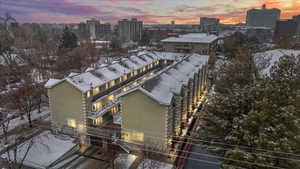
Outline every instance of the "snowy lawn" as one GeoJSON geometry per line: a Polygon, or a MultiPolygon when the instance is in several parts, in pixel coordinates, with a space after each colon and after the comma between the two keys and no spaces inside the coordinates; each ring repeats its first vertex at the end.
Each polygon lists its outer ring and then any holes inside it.
{"type": "Polygon", "coordinates": [[[148,159],[144,159],[146,160],[143,160],[140,164],[137,169],[153,169],[151,168],[160,169],[173,169],[174,166],[173,165],[161,162],[148,159]]]}
{"type": "MultiPolygon", "coordinates": [[[[29,150],[27,156],[26,156],[23,164],[30,167],[38,168],[42,168],[42,169],[47,167],[57,160],[66,153],[73,148],[76,144],[72,142],[75,140],[67,136],[61,137],[63,136],[59,136],[53,135],[50,131],[46,131],[18,146],[17,153],[17,161],[21,161],[26,153],[29,147],[29,150]]],[[[13,158],[14,151],[10,151],[9,155],[10,154],[11,158],[13,158]]],[[[7,158],[9,154],[4,154],[0,157],[4,158],[7,158]]]]}
{"type": "MultiPolygon", "coordinates": [[[[34,110],[31,114],[32,121],[43,119],[44,120],[49,118],[50,116],[50,114],[49,107],[45,107],[41,108],[41,113],[38,113],[38,110],[34,110]]],[[[24,119],[18,118],[16,118],[12,120],[10,120],[9,124],[8,131],[10,131],[18,127],[21,127],[25,125],[28,125],[28,121],[26,116],[24,116],[24,119]]],[[[2,129],[1,131],[0,129],[0,135],[4,134],[3,133],[2,129]]]]}

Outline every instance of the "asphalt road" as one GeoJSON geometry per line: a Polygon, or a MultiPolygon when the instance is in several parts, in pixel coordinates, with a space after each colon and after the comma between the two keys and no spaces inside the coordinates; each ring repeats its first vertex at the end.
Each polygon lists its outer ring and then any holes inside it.
{"type": "Polygon", "coordinates": [[[184,169],[220,169],[220,165],[218,164],[210,164],[213,163],[217,163],[221,162],[217,159],[212,157],[209,157],[205,156],[205,154],[208,155],[213,155],[211,154],[205,150],[202,149],[198,146],[191,145],[190,152],[194,152],[199,153],[201,154],[189,154],[188,158],[192,158],[193,159],[188,159],[185,164],[184,169]],[[200,160],[202,161],[191,160],[194,159],[200,160]],[[203,153],[204,155],[202,155],[203,153]],[[212,163],[209,163],[210,162],[212,163]]]}

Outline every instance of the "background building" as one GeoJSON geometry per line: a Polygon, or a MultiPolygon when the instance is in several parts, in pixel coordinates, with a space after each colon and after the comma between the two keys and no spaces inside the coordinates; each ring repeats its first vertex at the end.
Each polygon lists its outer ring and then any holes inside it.
{"type": "Polygon", "coordinates": [[[207,55],[213,54],[215,51],[217,47],[218,36],[202,33],[189,33],[191,34],[180,35],[177,37],[171,37],[161,40],[161,42],[163,46],[164,51],[171,52],[193,53],[197,53],[207,55]]]}
{"type": "Polygon", "coordinates": [[[139,21],[135,18],[134,18],[131,20],[125,19],[121,20],[118,22],[119,36],[121,41],[123,42],[127,42],[131,41],[136,42],[141,40],[143,29],[143,22],[141,21],[139,21]]]}
{"type": "Polygon", "coordinates": [[[99,20],[95,19],[90,19],[92,20],[87,20],[87,22],[85,23],[80,23],[78,26],[78,34],[80,39],[83,40],[97,40],[104,39],[106,35],[110,33],[111,31],[111,24],[107,23],[105,24],[101,24],[99,20]]]}
{"type": "Polygon", "coordinates": [[[219,19],[217,18],[211,18],[205,17],[201,17],[200,20],[200,29],[204,32],[214,31],[218,31],[219,27],[219,19]]]}
{"type": "Polygon", "coordinates": [[[274,38],[275,41],[279,41],[284,39],[291,38],[294,36],[298,33],[299,33],[300,26],[300,22],[297,22],[297,17],[296,19],[294,18],[293,20],[289,20],[277,21],[275,29],[274,38]]]}
{"type": "Polygon", "coordinates": [[[297,21],[297,26],[298,24],[297,28],[298,26],[297,33],[300,34],[300,15],[296,15],[298,16],[294,16],[293,19],[296,23],[297,21]]]}
{"type": "Polygon", "coordinates": [[[276,21],[280,19],[280,15],[281,11],[280,10],[275,8],[271,9],[267,9],[265,4],[264,6],[263,4],[262,9],[252,9],[247,11],[247,13],[246,22],[248,26],[254,26],[265,27],[269,27],[274,28],[276,24],[276,21]]]}

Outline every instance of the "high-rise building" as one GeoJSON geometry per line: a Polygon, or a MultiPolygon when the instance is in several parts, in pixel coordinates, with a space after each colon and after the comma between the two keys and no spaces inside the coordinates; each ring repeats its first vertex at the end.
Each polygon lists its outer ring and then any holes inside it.
{"type": "Polygon", "coordinates": [[[100,26],[100,21],[95,19],[90,19],[92,20],[87,20],[87,28],[90,35],[90,39],[92,40],[96,40],[97,39],[98,31],[98,30],[100,26]]]}
{"type": "Polygon", "coordinates": [[[219,19],[217,18],[211,18],[205,17],[201,17],[200,20],[200,26],[201,30],[205,32],[212,31],[217,31],[219,27],[219,19]]]}
{"type": "Polygon", "coordinates": [[[78,25],[78,31],[80,39],[81,39],[88,40],[86,39],[92,40],[96,40],[103,39],[103,37],[107,34],[111,32],[111,26],[109,23],[101,24],[99,20],[95,19],[87,20],[87,21],[88,22],[84,23],[83,22],[78,25]]]}
{"type": "Polygon", "coordinates": [[[298,28],[297,31],[297,34],[300,34],[300,15],[296,15],[298,16],[294,16],[293,19],[296,23],[297,22],[298,27],[297,25],[298,28]]]}
{"type": "Polygon", "coordinates": [[[298,28],[298,23],[296,21],[292,20],[283,20],[281,21],[277,21],[276,24],[274,36],[274,40],[278,42],[279,41],[283,39],[289,38],[293,37],[296,33],[298,28]]]}
{"type": "Polygon", "coordinates": [[[281,11],[278,9],[277,8],[269,9],[266,8],[266,5],[264,5],[263,4],[262,9],[252,9],[247,11],[247,13],[246,22],[248,26],[267,27],[269,27],[274,28],[276,24],[276,21],[280,19],[280,15],[281,11]]]}
{"type": "Polygon", "coordinates": [[[143,22],[141,21],[139,21],[135,18],[134,18],[131,20],[125,19],[121,20],[118,22],[119,32],[119,36],[122,42],[134,41],[135,42],[140,41],[142,36],[143,26],[143,22]]]}

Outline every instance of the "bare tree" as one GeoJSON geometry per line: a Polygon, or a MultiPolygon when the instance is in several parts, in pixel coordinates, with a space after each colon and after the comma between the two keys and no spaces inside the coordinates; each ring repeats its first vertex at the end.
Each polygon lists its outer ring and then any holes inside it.
{"type": "Polygon", "coordinates": [[[42,87],[38,85],[28,81],[20,85],[12,94],[12,100],[13,100],[9,105],[10,108],[19,112],[21,116],[25,115],[27,118],[30,128],[32,128],[32,111],[36,108],[40,108],[42,91],[41,92],[42,87]]]}

